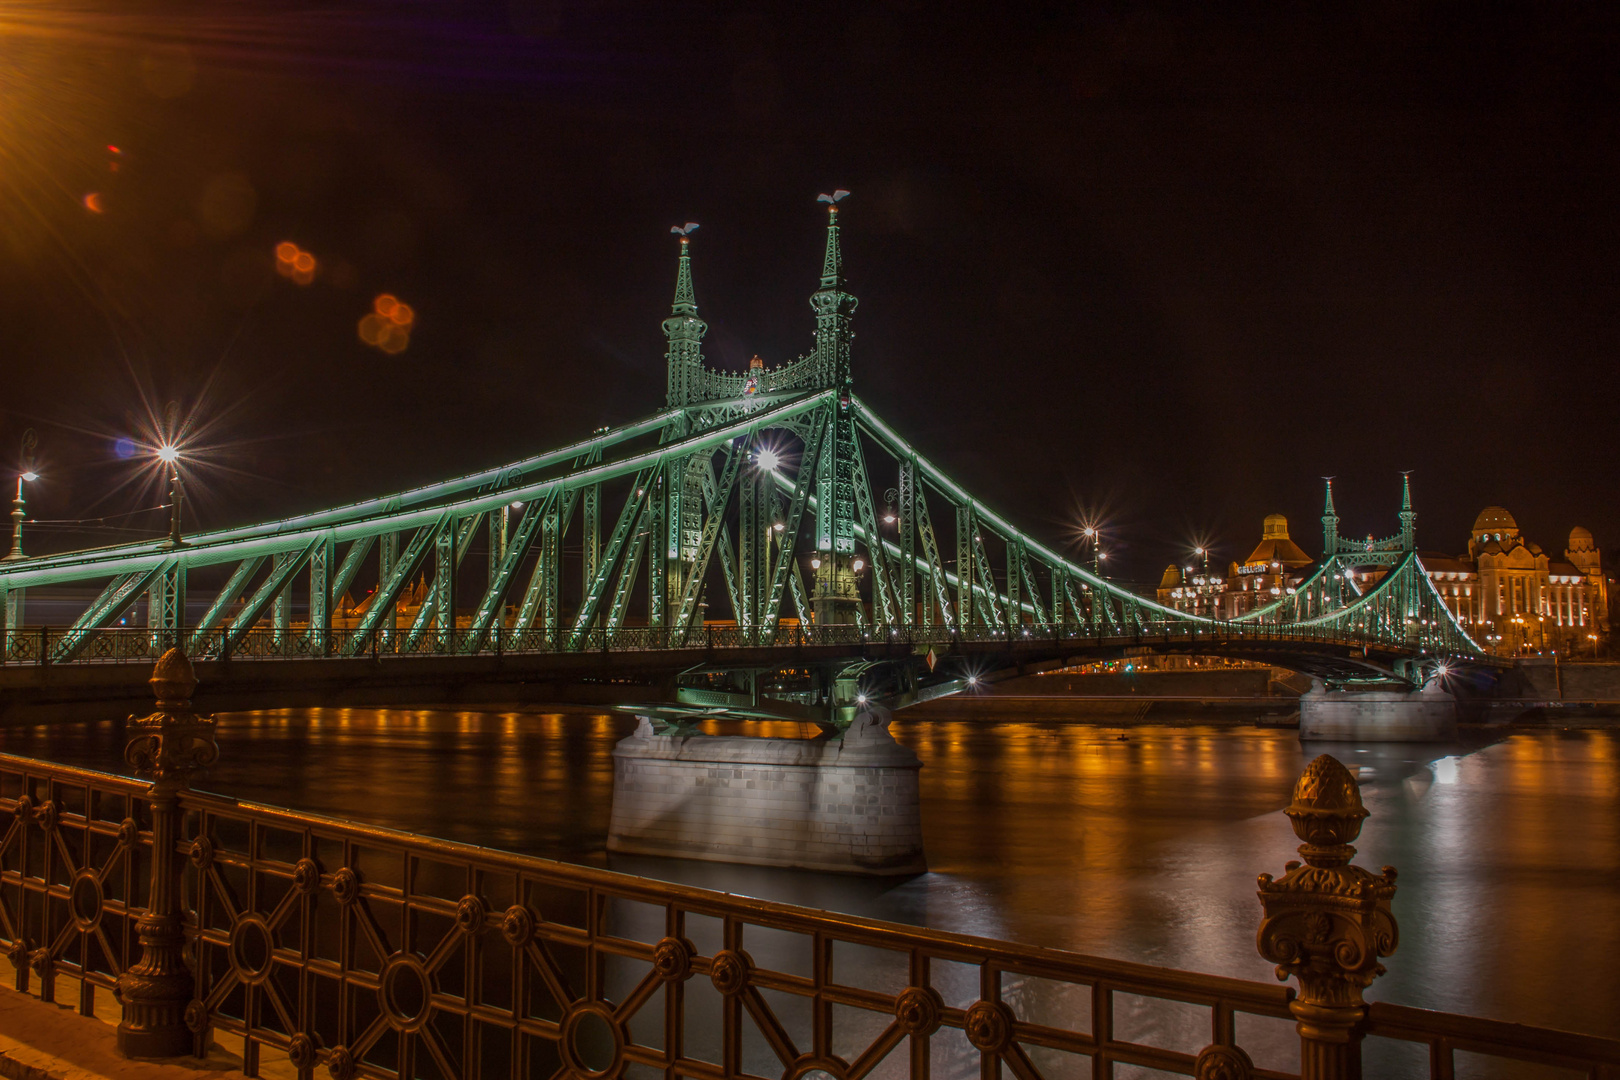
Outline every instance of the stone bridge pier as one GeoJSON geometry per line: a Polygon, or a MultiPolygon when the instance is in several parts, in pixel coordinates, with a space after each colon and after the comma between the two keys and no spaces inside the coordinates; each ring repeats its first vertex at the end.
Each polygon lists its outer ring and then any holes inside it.
{"type": "Polygon", "coordinates": [[[825,728],[812,739],[703,735],[678,727],[659,732],[652,718],[641,716],[637,730],[615,747],[615,780],[608,851],[874,875],[914,874],[926,871],[919,803],[919,758],[889,735],[889,710],[869,707],[842,731],[825,728]]]}
{"type": "Polygon", "coordinates": [[[1313,680],[1312,689],[1300,698],[1300,740],[1305,741],[1389,742],[1440,742],[1455,738],[1457,731],[1457,703],[1454,696],[1440,687],[1438,680],[1431,680],[1421,691],[1375,690],[1327,690],[1320,680],[1313,680]]]}

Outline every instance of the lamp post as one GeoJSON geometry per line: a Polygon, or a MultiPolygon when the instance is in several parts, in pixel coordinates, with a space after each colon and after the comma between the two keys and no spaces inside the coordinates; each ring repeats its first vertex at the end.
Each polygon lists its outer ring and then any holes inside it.
{"type": "Polygon", "coordinates": [[[26,517],[24,491],[24,481],[32,482],[38,479],[38,474],[29,469],[18,476],[16,495],[11,513],[13,527],[12,550],[2,561],[13,561],[25,559],[22,543],[23,523],[26,517]]]}
{"type": "Polygon", "coordinates": [[[1093,526],[1088,525],[1083,528],[1083,536],[1091,543],[1093,552],[1093,571],[1095,575],[1100,577],[1100,563],[1102,556],[1099,550],[1100,538],[1098,530],[1093,526]]]}
{"type": "Polygon", "coordinates": [[[170,444],[164,444],[157,449],[157,457],[170,469],[171,529],[168,543],[170,547],[178,547],[184,544],[182,536],[182,506],[184,497],[183,483],[178,465],[180,458],[179,448],[170,444]]]}

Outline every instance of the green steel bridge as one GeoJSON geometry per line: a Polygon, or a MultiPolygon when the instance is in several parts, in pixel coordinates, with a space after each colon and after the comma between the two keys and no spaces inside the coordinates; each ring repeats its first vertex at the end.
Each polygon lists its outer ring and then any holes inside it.
{"type": "Polygon", "coordinates": [[[288,660],[288,676],[428,661],[467,670],[661,678],[684,708],[779,716],[801,709],[847,717],[858,701],[900,705],[970,687],[983,678],[1147,650],[1266,660],[1335,682],[1421,686],[1445,666],[1493,667],[1432,586],[1416,551],[1409,488],[1397,536],[1365,544],[1340,538],[1329,486],[1323,562],[1297,589],[1233,621],[1192,616],[1121,588],[1037,540],[954,481],[854,393],[850,346],[857,299],[846,289],[836,200],[824,195],[829,214],[811,352],[792,363],[735,374],[705,366],[688,228],[681,230],[674,304],[667,320],[667,408],[568,446],[443,482],[298,517],[156,541],[50,555],[0,560],[6,668],[121,663],[144,666],[168,644],[203,662],[288,660]],[[25,590],[49,586],[82,589],[86,607],[69,626],[26,625],[25,590]],[[187,595],[209,597],[200,617],[187,618],[187,595]],[[365,602],[346,613],[341,599],[371,587],[365,602]],[[1371,587],[1358,587],[1353,570],[1377,569],[1371,587]]]}

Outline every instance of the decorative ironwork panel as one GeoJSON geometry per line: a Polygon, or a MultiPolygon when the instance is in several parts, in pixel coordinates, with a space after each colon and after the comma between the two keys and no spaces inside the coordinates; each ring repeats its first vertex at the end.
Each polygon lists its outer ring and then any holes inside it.
{"type": "Polygon", "coordinates": [[[135,920],[146,900],[144,867],[149,863],[151,836],[146,784],[98,773],[0,755],[0,946],[12,965],[16,990],[29,990],[37,978],[37,992],[45,1001],[56,1001],[59,975],[78,982],[77,1002],[66,1002],[85,1015],[95,1015],[98,989],[108,996],[139,950],[135,935],[135,920]]]}

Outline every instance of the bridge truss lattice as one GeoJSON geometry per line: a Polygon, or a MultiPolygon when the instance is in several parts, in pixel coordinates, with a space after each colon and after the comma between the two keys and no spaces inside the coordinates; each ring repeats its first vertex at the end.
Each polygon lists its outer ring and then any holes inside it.
{"type": "Polygon", "coordinates": [[[152,641],[178,642],[200,658],[228,655],[265,636],[301,655],[425,652],[468,654],[497,649],[687,648],[722,625],[728,638],[757,648],[808,640],[1013,641],[1024,638],[1276,640],[1280,637],[1399,650],[1417,682],[1426,663],[1484,658],[1434,589],[1415,551],[1409,495],[1399,538],[1376,545],[1330,544],[1324,561],[1297,591],[1240,619],[1224,622],[1187,614],[1137,595],[1071,561],[980,501],[906,441],[853,391],[849,353],[856,298],[845,289],[836,205],[830,211],[812,351],[792,363],[742,374],[714,371],[704,365],[688,238],[682,235],[675,300],[664,330],[669,342],[667,409],[557,450],[428,486],[294,518],[197,534],[179,546],[157,541],[0,563],[8,658],[20,655],[24,589],[57,584],[100,590],[66,631],[41,638],[37,660],[60,663],[84,658],[142,603],[152,641]],[[1353,570],[1370,564],[1383,573],[1363,592],[1353,570]],[[187,619],[187,592],[209,595],[199,617],[187,619]],[[370,585],[369,595],[346,615],[341,599],[370,585]],[[474,550],[483,554],[484,574],[465,562],[474,550]]]}

